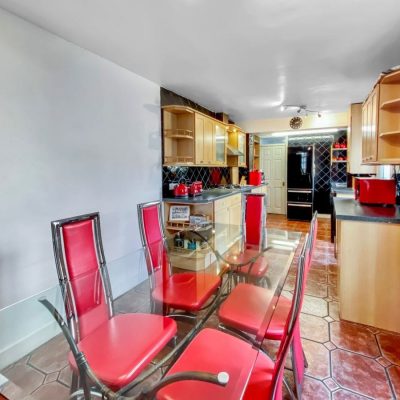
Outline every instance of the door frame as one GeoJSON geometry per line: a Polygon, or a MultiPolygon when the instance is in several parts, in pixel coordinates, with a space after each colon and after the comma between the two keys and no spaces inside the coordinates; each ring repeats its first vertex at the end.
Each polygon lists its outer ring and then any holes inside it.
{"type": "Polygon", "coordinates": [[[284,212],[281,214],[277,214],[280,215],[287,215],[287,156],[288,142],[286,138],[285,142],[281,143],[267,144],[260,144],[261,162],[261,168],[263,165],[263,150],[266,148],[273,148],[279,146],[283,146],[284,148],[284,154],[283,159],[284,165],[283,169],[284,177],[284,184],[282,187],[283,192],[284,192],[282,197],[283,207],[284,212]]]}

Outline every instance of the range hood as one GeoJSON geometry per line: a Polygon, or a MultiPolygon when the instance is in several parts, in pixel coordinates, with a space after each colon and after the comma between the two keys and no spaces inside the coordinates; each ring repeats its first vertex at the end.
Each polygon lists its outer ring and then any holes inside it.
{"type": "Polygon", "coordinates": [[[244,156],[244,154],[240,151],[237,149],[236,149],[229,145],[227,145],[227,155],[232,156],[244,156]]]}

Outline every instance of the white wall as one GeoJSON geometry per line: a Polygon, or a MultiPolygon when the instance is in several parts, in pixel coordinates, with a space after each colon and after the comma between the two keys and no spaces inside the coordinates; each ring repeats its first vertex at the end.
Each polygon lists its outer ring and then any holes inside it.
{"type": "Polygon", "coordinates": [[[123,280],[115,289],[117,295],[144,277],[133,273],[136,250],[141,248],[136,213],[136,203],[158,199],[161,195],[161,155],[159,86],[129,71],[72,44],[0,9],[0,272],[0,309],[57,284],[50,230],[50,220],[100,210],[105,251],[108,262],[119,259],[125,260],[125,270],[130,270],[132,281],[123,280]]]}

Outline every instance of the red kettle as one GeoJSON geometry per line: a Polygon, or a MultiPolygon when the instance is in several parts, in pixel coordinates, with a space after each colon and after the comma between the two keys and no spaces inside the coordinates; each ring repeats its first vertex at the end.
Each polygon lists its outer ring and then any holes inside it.
{"type": "Polygon", "coordinates": [[[174,196],[177,197],[188,197],[189,191],[187,186],[182,182],[181,182],[175,186],[174,191],[174,196]]]}

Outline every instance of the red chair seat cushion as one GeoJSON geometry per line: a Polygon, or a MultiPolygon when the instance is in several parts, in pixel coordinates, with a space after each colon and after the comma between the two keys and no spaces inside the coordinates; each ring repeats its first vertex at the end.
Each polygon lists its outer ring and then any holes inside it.
{"type": "MultiPolygon", "coordinates": [[[[121,388],[134,379],[149,363],[157,354],[177,333],[177,325],[173,319],[159,315],[134,313],[136,314],[118,314],[101,325],[78,343],[78,347],[84,354],[90,366],[99,379],[114,390],[121,388]]],[[[77,367],[71,352],[68,358],[73,369],[77,372],[77,367]]]]}
{"type": "Polygon", "coordinates": [[[175,373],[186,371],[200,371],[213,373],[224,372],[228,372],[229,376],[229,383],[224,387],[205,382],[193,381],[183,381],[170,384],[159,391],[157,395],[157,400],[205,400],[240,399],[242,398],[250,375],[255,363],[258,352],[248,343],[230,335],[214,329],[207,328],[199,332],[199,333],[188,346],[168,373],[167,376],[175,373]]]}
{"type": "MultiPolygon", "coordinates": [[[[258,355],[257,360],[254,367],[244,395],[243,400],[261,400],[270,399],[272,389],[273,389],[272,385],[274,376],[274,371],[275,365],[273,361],[264,353],[260,352],[258,355]]],[[[279,381],[276,395],[274,396],[274,400],[282,399],[282,386],[279,381]]]]}
{"type": "Polygon", "coordinates": [[[291,300],[281,295],[279,298],[270,323],[267,330],[265,337],[271,340],[282,340],[284,333],[285,325],[290,312],[291,304],[292,304],[291,300]]]}
{"type": "Polygon", "coordinates": [[[243,283],[239,283],[232,291],[225,301],[223,302],[218,311],[218,315],[221,322],[226,325],[251,334],[257,334],[258,331],[264,319],[273,296],[273,292],[267,289],[254,285],[243,283]]]}
{"type": "Polygon", "coordinates": [[[267,271],[268,267],[268,263],[266,258],[264,257],[259,257],[253,265],[249,264],[238,269],[238,273],[241,274],[245,274],[256,278],[260,278],[264,277],[267,271]]]}
{"type": "Polygon", "coordinates": [[[179,274],[174,274],[162,285],[157,286],[153,291],[152,294],[155,301],[166,304],[172,308],[190,311],[198,311],[219,287],[222,279],[217,275],[202,273],[177,273],[179,274]]]}

